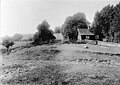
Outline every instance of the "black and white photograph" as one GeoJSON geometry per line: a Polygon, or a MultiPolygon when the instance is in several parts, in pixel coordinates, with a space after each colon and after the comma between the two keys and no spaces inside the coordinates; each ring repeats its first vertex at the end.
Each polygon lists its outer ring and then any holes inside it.
{"type": "Polygon", "coordinates": [[[0,43],[0,85],[120,85],[120,0],[0,0],[0,43]]]}

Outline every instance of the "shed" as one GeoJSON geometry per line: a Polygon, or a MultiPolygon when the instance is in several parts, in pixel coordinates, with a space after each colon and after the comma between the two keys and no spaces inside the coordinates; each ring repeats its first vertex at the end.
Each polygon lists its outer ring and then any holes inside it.
{"type": "Polygon", "coordinates": [[[53,35],[55,36],[57,40],[63,40],[63,36],[62,33],[54,33],[53,35]]]}
{"type": "Polygon", "coordinates": [[[78,40],[86,40],[84,39],[94,40],[95,39],[95,35],[88,30],[90,29],[78,29],[78,40]]]}

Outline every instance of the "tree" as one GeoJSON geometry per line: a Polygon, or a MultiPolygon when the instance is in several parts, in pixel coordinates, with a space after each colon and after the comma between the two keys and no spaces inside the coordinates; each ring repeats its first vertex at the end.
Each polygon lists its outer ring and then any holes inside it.
{"type": "Polygon", "coordinates": [[[21,34],[15,34],[12,38],[13,41],[18,41],[22,39],[23,37],[23,35],[21,34]]]}
{"type": "Polygon", "coordinates": [[[77,40],[78,33],[77,29],[87,29],[88,28],[88,24],[89,24],[87,20],[86,21],[86,17],[84,13],[79,13],[81,12],[75,14],[75,15],[67,17],[63,25],[62,26],[62,30],[61,30],[64,37],[66,40],[66,38],[72,40],[77,40]]]}
{"type": "Polygon", "coordinates": [[[11,36],[7,36],[7,35],[3,37],[2,40],[7,40],[12,41],[12,37],[11,36]]]}
{"type": "Polygon", "coordinates": [[[119,39],[120,41],[120,37],[115,37],[120,35],[120,3],[118,3],[114,8],[113,17],[114,15],[114,17],[111,24],[112,24],[111,31],[110,31],[114,38],[115,39],[113,39],[115,43],[116,41],[120,43],[119,39]]]}
{"type": "Polygon", "coordinates": [[[114,31],[120,30],[120,3],[118,3],[114,8],[113,17],[114,17],[112,21],[112,25],[117,29],[114,31]]]}
{"type": "Polygon", "coordinates": [[[115,33],[114,36],[114,42],[119,43],[120,43],[120,31],[119,31],[115,33]]]}
{"type": "Polygon", "coordinates": [[[110,41],[110,34],[111,36],[110,32],[111,34],[110,30],[112,25],[111,23],[114,17],[113,14],[114,8],[112,4],[112,6],[108,5],[107,6],[103,8],[100,12],[101,12],[101,18],[102,22],[101,20],[102,24],[101,22],[102,33],[105,38],[109,37],[107,38],[109,38],[108,41],[110,41]]]}
{"type": "Polygon", "coordinates": [[[57,33],[61,33],[61,28],[59,27],[55,27],[55,28],[54,32],[57,33]]]}
{"type": "Polygon", "coordinates": [[[4,39],[2,43],[2,45],[6,47],[7,48],[7,52],[9,52],[9,47],[14,45],[14,42],[7,39],[4,39]]]}
{"type": "Polygon", "coordinates": [[[103,36],[102,31],[101,22],[100,13],[97,11],[95,15],[94,20],[91,27],[90,26],[90,31],[94,33],[95,35],[99,35],[99,40],[102,40],[103,36]]]}
{"type": "Polygon", "coordinates": [[[45,43],[46,42],[50,42],[50,40],[55,39],[54,34],[53,36],[53,31],[49,29],[50,26],[46,20],[45,19],[42,23],[37,26],[37,28],[38,32],[36,32],[33,39],[34,39],[34,43],[37,44],[45,43]]]}
{"type": "Polygon", "coordinates": [[[108,41],[112,42],[116,41],[115,35],[116,36],[115,34],[117,33],[117,35],[120,35],[118,33],[120,33],[120,32],[117,31],[120,31],[120,3],[115,6],[111,5],[106,5],[108,6],[103,7],[103,9],[95,14],[94,21],[93,22],[90,30],[92,30],[90,31],[96,34],[96,35],[100,35],[102,37],[100,38],[104,38],[108,39],[108,41]]]}

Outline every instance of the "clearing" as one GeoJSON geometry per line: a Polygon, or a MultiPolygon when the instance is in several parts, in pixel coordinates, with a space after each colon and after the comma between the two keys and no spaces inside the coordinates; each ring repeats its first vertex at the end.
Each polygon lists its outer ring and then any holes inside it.
{"type": "Polygon", "coordinates": [[[29,85],[120,85],[120,47],[107,46],[99,45],[81,44],[61,44],[47,45],[35,46],[33,47],[29,45],[29,42],[18,42],[11,48],[12,50],[10,55],[6,55],[1,47],[1,53],[4,53],[0,55],[0,61],[1,59],[0,66],[0,80],[2,85],[29,85]],[[83,46],[88,45],[88,49],[83,46]]]}

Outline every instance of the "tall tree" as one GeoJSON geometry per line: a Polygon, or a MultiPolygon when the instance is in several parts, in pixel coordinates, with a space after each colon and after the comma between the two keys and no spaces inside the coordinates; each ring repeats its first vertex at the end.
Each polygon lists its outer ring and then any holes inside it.
{"type": "Polygon", "coordinates": [[[109,35],[109,31],[111,26],[111,22],[113,18],[112,16],[113,10],[113,6],[107,5],[107,6],[103,8],[100,12],[101,15],[100,16],[102,23],[101,24],[102,30],[104,37],[110,36],[109,35]]]}
{"type": "Polygon", "coordinates": [[[54,32],[57,33],[61,33],[61,27],[57,26],[57,28],[56,26],[54,32]]]}
{"type": "Polygon", "coordinates": [[[120,42],[119,39],[120,41],[120,37],[118,37],[120,34],[120,3],[118,3],[114,8],[114,18],[112,22],[112,30],[115,38],[114,39],[115,43],[116,41],[119,42],[120,42]]]}
{"type": "Polygon", "coordinates": [[[55,37],[53,35],[53,31],[49,29],[50,26],[46,20],[45,19],[42,23],[37,26],[38,33],[37,31],[36,34],[34,36],[34,42],[32,43],[36,44],[40,44],[43,43],[47,41],[48,42],[53,39],[55,39],[55,37]]]}
{"type": "Polygon", "coordinates": [[[94,20],[91,27],[91,31],[97,35],[102,35],[101,39],[102,38],[106,38],[109,40],[107,41],[112,41],[113,42],[115,38],[115,36],[117,36],[119,32],[118,32],[120,28],[120,3],[115,6],[111,5],[113,6],[108,5],[104,7],[101,11],[96,13],[95,16],[94,20]],[[114,34],[117,33],[117,35],[114,34]]]}
{"type": "Polygon", "coordinates": [[[99,40],[102,40],[103,36],[102,31],[102,26],[101,28],[102,24],[101,26],[102,20],[101,22],[100,12],[97,11],[95,15],[94,20],[90,29],[90,31],[94,33],[95,35],[99,35],[99,40]]]}
{"type": "Polygon", "coordinates": [[[84,13],[78,12],[80,13],[76,13],[75,15],[67,17],[63,25],[62,26],[62,33],[65,39],[66,38],[67,38],[71,40],[77,40],[77,38],[78,34],[77,29],[87,29],[88,24],[89,24],[87,20],[86,21],[86,17],[84,13]]]}

